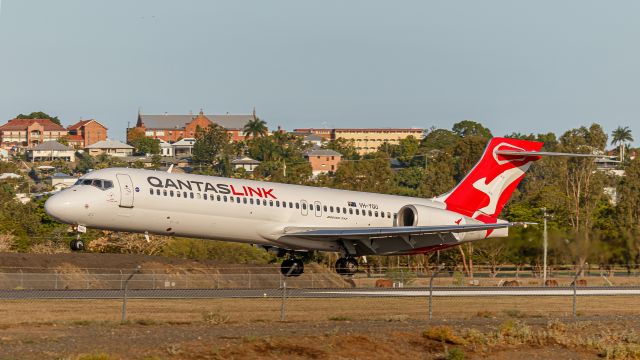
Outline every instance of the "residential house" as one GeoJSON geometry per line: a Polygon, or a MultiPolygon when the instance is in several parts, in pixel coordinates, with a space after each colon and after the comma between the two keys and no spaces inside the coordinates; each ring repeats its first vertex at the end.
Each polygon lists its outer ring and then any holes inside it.
{"type": "Polygon", "coordinates": [[[47,178],[46,182],[56,190],[58,191],[69,187],[75,184],[78,178],[67,174],[61,173],[56,173],[47,178]]]}
{"type": "Polygon", "coordinates": [[[0,143],[3,148],[8,149],[14,147],[31,148],[48,141],[55,141],[66,136],[69,132],[64,127],[48,119],[12,119],[0,127],[0,143]]]}
{"type": "Polygon", "coordinates": [[[237,141],[244,140],[243,127],[250,121],[256,118],[255,113],[239,115],[234,114],[214,115],[209,114],[205,115],[202,110],[198,115],[148,115],[139,113],[137,122],[135,128],[128,129],[128,137],[131,130],[135,130],[144,132],[145,137],[163,140],[169,142],[176,142],[184,138],[194,138],[198,128],[205,129],[214,124],[219,125],[226,129],[232,141],[237,141]]]}
{"type": "Polygon", "coordinates": [[[174,156],[177,157],[191,156],[195,142],[195,138],[185,138],[172,144],[173,152],[174,156]]]}
{"type": "Polygon", "coordinates": [[[160,155],[164,157],[172,157],[174,156],[173,145],[163,140],[160,140],[160,155]]]}
{"type": "Polygon", "coordinates": [[[27,156],[27,160],[32,162],[39,161],[44,161],[61,160],[71,162],[75,162],[75,150],[72,148],[55,141],[47,141],[27,150],[26,154],[27,156]]]}
{"type": "Polygon", "coordinates": [[[89,155],[94,156],[102,154],[119,157],[129,156],[133,155],[134,147],[116,140],[102,140],[90,145],[85,148],[89,155]]]}
{"type": "Polygon", "coordinates": [[[339,165],[341,161],[341,154],[335,151],[330,149],[313,148],[308,150],[303,153],[304,156],[310,164],[312,168],[312,172],[313,176],[324,173],[333,172],[337,170],[339,165]]]}
{"type": "Polygon", "coordinates": [[[67,138],[68,138],[69,145],[77,149],[85,148],[100,141],[103,141],[107,139],[107,128],[97,121],[93,119],[82,120],[68,127],[67,129],[69,133],[67,138]]]}
{"type": "Polygon", "coordinates": [[[240,157],[233,160],[232,159],[231,163],[235,170],[242,168],[247,172],[251,173],[259,164],[260,166],[260,161],[251,158],[246,156],[242,157],[240,157]]]}

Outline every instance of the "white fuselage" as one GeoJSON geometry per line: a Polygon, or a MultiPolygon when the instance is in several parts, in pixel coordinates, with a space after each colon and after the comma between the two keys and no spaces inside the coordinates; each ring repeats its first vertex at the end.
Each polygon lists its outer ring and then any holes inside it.
{"type": "MultiPolygon", "coordinates": [[[[110,181],[112,186],[75,185],[51,197],[46,205],[47,212],[62,222],[107,230],[202,238],[311,250],[339,251],[338,242],[316,241],[312,242],[302,239],[297,243],[287,243],[285,247],[280,240],[289,228],[397,227],[396,213],[405,205],[417,205],[427,208],[444,209],[444,204],[431,199],[417,198],[246,180],[187,174],[181,174],[126,168],[113,168],[94,171],[81,178],[79,182],[100,179],[104,185],[110,181]]],[[[443,243],[441,238],[424,244],[436,246],[443,243]]],[[[484,232],[464,241],[487,237],[484,232]]],[[[385,253],[404,251],[402,246],[385,253]]]]}

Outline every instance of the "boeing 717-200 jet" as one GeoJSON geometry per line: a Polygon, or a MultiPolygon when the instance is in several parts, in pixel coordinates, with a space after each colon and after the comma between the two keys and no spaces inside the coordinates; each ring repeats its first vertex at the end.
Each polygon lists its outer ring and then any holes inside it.
{"type": "MultiPolygon", "coordinates": [[[[498,220],[498,215],[532,163],[545,155],[577,155],[541,152],[544,143],[506,138],[493,138],[489,142],[479,162],[453,190],[441,196],[427,199],[247,180],[126,168],[111,168],[94,171],[80,178],[75,185],[52,196],[45,203],[46,212],[59,221],[83,228],[89,227],[106,230],[210,239],[248,243],[275,250],[288,258],[282,262],[282,274],[301,275],[304,268],[302,257],[312,251],[340,252],[343,256],[335,263],[338,274],[350,274],[357,270],[357,257],[369,255],[398,255],[427,253],[451,247],[466,242],[507,236],[509,227],[521,224],[498,220]]],[[[81,240],[74,240],[71,245],[75,251],[85,248],[81,240]]]]}

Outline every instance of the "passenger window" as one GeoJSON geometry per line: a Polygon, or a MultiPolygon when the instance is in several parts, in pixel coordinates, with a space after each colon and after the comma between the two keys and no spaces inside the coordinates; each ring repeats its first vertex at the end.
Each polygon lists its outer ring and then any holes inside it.
{"type": "Polygon", "coordinates": [[[154,189],[152,188],[150,188],[150,195],[153,195],[154,193],[154,189]]]}
{"type": "Polygon", "coordinates": [[[327,207],[325,204],[323,207],[324,212],[327,212],[327,207]]]}
{"type": "Polygon", "coordinates": [[[345,207],[341,208],[343,209],[343,213],[346,214],[347,212],[346,208],[345,207]]]}
{"type": "Polygon", "coordinates": [[[186,190],[184,193],[183,191],[183,197],[186,198],[188,197],[186,190]]]}
{"type": "Polygon", "coordinates": [[[247,204],[247,198],[243,198],[243,203],[246,204],[247,204]]]}
{"type": "Polygon", "coordinates": [[[275,202],[277,208],[278,207],[280,206],[280,202],[278,201],[275,202]]]}
{"type": "Polygon", "coordinates": [[[378,211],[374,211],[376,212],[374,213],[375,217],[378,217],[378,211]]]}
{"type": "Polygon", "coordinates": [[[353,209],[350,208],[349,210],[349,214],[353,214],[353,209]]]}
{"type": "Polygon", "coordinates": [[[191,199],[194,199],[194,193],[192,192],[189,193],[191,199]]]}
{"type": "Polygon", "coordinates": [[[224,196],[223,198],[224,202],[227,202],[227,196],[224,196]]]}
{"type": "Polygon", "coordinates": [[[272,200],[269,201],[269,206],[273,206],[274,205],[272,200]]]}
{"type": "Polygon", "coordinates": [[[297,209],[301,208],[300,207],[299,205],[301,205],[299,203],[295,203],[296,210],[297,209]]]}
{"type": "Polygon", "coordinates": [[[302,209],[305,210],[307,209],[306,203],[303,203],[302,205],[302,209]]]}
{"type": "Polygon", "coordinates": [[[208,195],[205,193],[203,196],[204,200],[207,200],[208,199],[208,195]]]}
{"type": "Polygon", "coordinates": [[[320,205],[316,205],[316,211],[320,211],[320,205]]]}
{"type": "Polygon", "coordinates": [[[216,196],[217,201],[221,201],[221,196],[219,195],[216,196]]]}
{"type": "Polygon", "coordinates": [[[334,212],[334,207],[332,206],[330,206],[330,212],[334,212]]]}
{"type": "Polygon", "coordinates": [[[254,203],[254,199],[252,198],[251,197],[249,201],[252,206],[254,203]]]}
{"type": "Polygon", "coordinates": [[[156,195],[160,195],[160,190],[158,189],[156,189],[156,195]]]}
{"type": "Polygon", "coordinates": [[[181,193],[178,191],[177,190],[176,195],[179,199],[181,197],[181,193]]]}
{"type": "Polygon", "coordinates": [[[390,218],[391,218],[391,216],[390,212],[387,212],[387,217],[390,218]]]}
{"type": "Polygon", "coordinates": [[[167,196],[167,190],[163,190],[163,196],[167,196]]]}
{"type": "Polygon", "coordinates": [[[293,208],[293,203],[291,202],[289,202],[289,208],[293,208]]]}
{"type": "Polygon", "coordinates": [[[359,209],[356,209],[355,211],[356,215],[359,215],[359,209]]]}
{"type": "Polygon", "coordinates": [[[368,214],[371,218],[372,214],[372,211],[370,210],[368,210],[368,214]]]}
{"type": "Polygon", "coordinates": [[[339,213],[340,213],[340,208],[338,207],[336,207],[336,212],[339,213]]]}

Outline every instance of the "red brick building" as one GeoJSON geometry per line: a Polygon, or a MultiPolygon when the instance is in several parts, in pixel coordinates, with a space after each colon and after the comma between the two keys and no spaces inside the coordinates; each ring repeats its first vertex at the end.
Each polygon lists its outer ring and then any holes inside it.
{"type": "Polygon", "coordinates": [[[107,128],[97,121],[93,119],[82,120],[73,125],[69,126],[67,129],[69,133],[68,138],[69,145],[77,149],[80,148],[85,148],[88,146],[107,139],[107,128]]]}
{"type": "Polygon", "coordinates": [[[174,142],[184,138],[194,138],[198,127],[204,129],[208,128],[212,124],[216,124],[225,128],[230,135],[232,141],[237,141],[244,140],[243,129],[246,124],[255,118],[255,114],[241,115],[205,115],[202,111],[197,115],[149,115],[139,114],[136,127],[128,130],[127,136],[129,136],[130,130],[136,130],[144,132],[145,137],[159,139],[168,142],[174,142]]]}
{"type": "Polygon", "coordinates": [[[5,148],[9,148],[14,146],[30,148],[34,147],[47,141],[55,141],[66,136],[69,132],[64,127],[48,119],[12,119],[0,127],[0,144],[5,148]]]}
{"type": "Polygon", "coordinates": [[[330,149],[313,148],[304,152],[304,156],[311,165],[313,175],[315,176],[322,173],[332,172],[336,171],[341,161],[341,154],[335,151],[330,149]]]}

